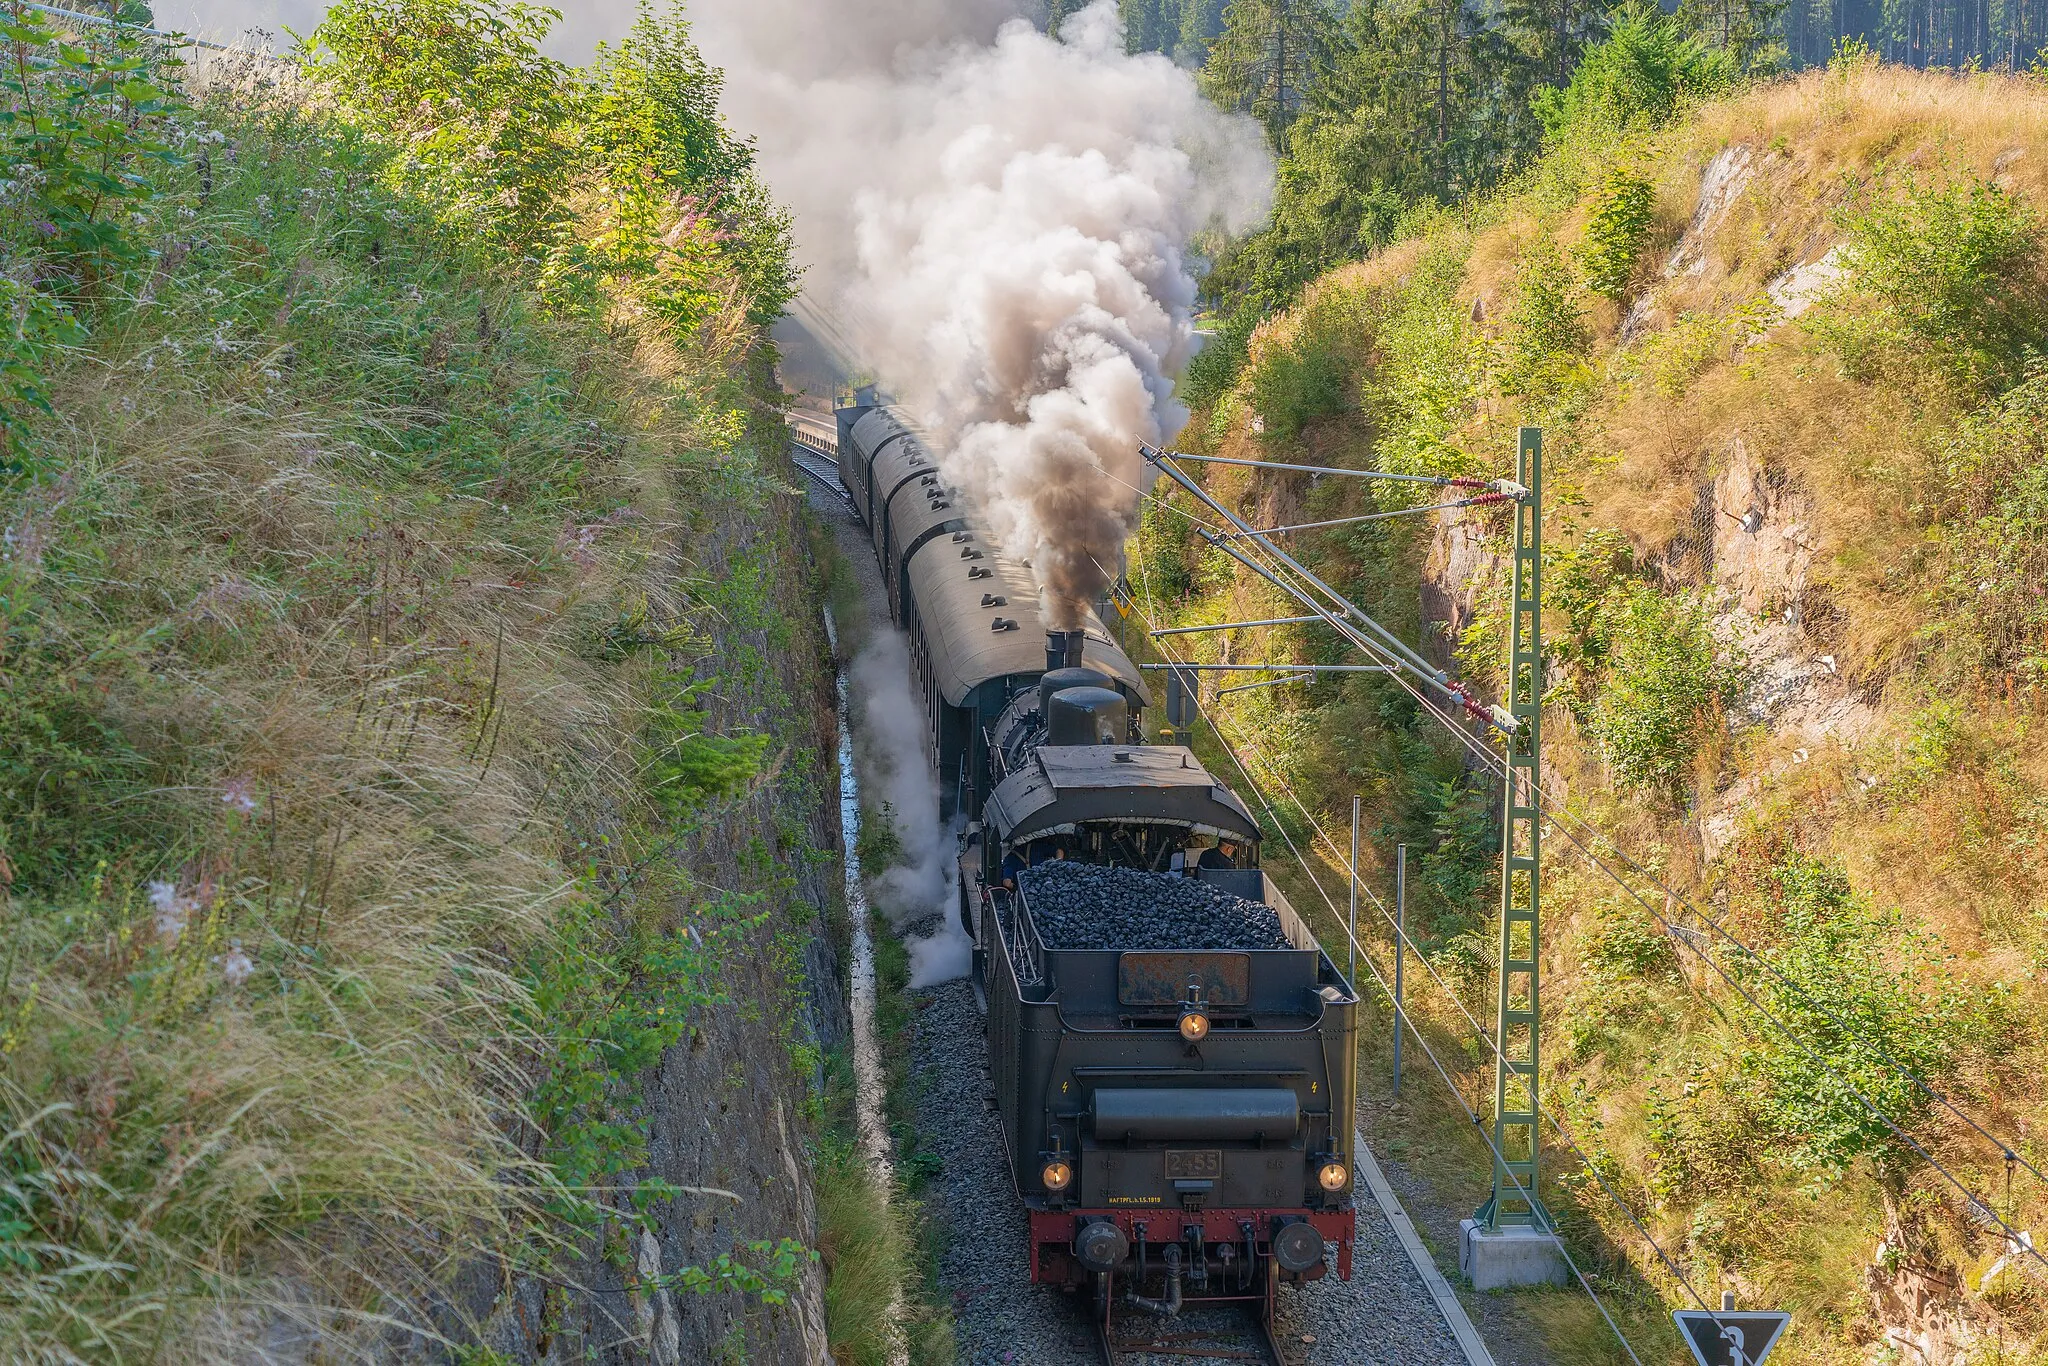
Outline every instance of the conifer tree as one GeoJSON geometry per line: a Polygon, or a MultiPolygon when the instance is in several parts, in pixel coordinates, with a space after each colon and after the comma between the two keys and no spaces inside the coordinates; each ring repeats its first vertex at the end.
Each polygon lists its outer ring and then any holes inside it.
{"type": "Polygon", "coordinates": [[[1177,61],[1186,66],[1199,67],[1205,63],[1212,44],[1222,34],[1227,0],[1181,0],[1179,43],[1173,51],[1177,61]]]}
{"type": "Polygon", "coordinates": [[[1275,150],[1286,151],[1288,128],[1305,105],[1317,76],[1327,65],[1335,46],[1337,20],[1328,0],[1232,0],[1224,14],[1224,30],[1211,48],[1202,70],[1202,88],[1221,105],[1251,114],[1264,124],[1275,150]]]}

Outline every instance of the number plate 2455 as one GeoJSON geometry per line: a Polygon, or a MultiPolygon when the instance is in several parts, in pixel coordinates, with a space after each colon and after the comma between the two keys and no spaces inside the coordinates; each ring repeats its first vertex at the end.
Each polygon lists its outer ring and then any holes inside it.
{"type": "Polygon", "coordinates": [[[1220,1150],[1170,1150],[1165,1151],[1165,1175],[1167,1179],[1217,1179],[1221,1177],[1222,1155],[1220,1150]]]}

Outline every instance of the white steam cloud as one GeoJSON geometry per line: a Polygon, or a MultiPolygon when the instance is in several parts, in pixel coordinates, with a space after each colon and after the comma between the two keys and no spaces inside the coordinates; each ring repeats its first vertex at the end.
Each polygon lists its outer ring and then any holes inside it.
{"type": "Polygon", "coordinates": [[[901,0],[878,13],[821,0],[702,5],[694,16],[708,57],[726,67],[733,124],[759,140],[762,170],[777,194],[796,209],[811,308],[839,322],[849,365],[875,375],[927,428],[947,477],[960,486],[1011,551],[1033,561],[1053,626],[1072,626],[1112,573],[1143,483],[1136,443],[1173,436],[1186,414],[1172,399],[1172,378],[1191,356],[1195,287],[1186,244],[1204,226],[1244,231],[1268,209],[1273,168],[1256,125],[1210,106],[1187,73],[1157,54],[1127,56],[1113,0],[1067,17],[1056,41],[993,1],[901,0]]]}
{"type": "Polygon", "coordinates": [[[907,941],[911,987],[922,987],[966,975],[971,961],[971,943],[953,910],[955,832],[940,820],[938,789],[926,743],[929,726],[911,683],[909,655],[903,637],[893,629],[878,629],[853,662],[849,675],[855,710],[854,738],[868,820],[890,819],[903,844],[901,858],[886,870],[868,870],[871,902],[899,932],[915,928],[937,915],[939,923],[907,941]]]}

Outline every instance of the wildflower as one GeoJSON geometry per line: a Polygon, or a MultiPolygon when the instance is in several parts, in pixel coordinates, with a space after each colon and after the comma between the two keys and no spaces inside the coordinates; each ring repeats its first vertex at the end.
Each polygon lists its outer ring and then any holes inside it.
{"type": "Polygon", "coordinates": [[[0,561],[14,565],[18,573],[31,578],[39,572],[49,539],[47,528],[37,521],[33,511],[19,522],[8,526],[0,534],[0,561]]]}
{"type": "Polygon", "coordinates": [[[176,883],[167,881],[151,881],[146,888],[154,911],[154,927],[157,935],[171,946],[175,945],[186,927],[191,913],[197,909],[196,899],[180,891],[176,883]]]}
{"type": "Polygon", "coordinates": [[[220,967],[224,981],[230,988],[241,987],[253,975],[254,965],[252,960],[243,949],[239,940],[231,940],[229,953],[214,958],[213,962],[220,967]]]}
{"type": "Polygon", "coordinates": [[[53,222],[46,220],[39,220],[33,225],[35,230],[41,237],[52,238],[56,236],[59,231],[53,222]]]}
{"type": "Polygon", "coordinates": [[[255,812],[258,804],[253,794],[253,779],[245,775],[230,780],[224,786],[221,796],[223,804],[247,814],[255,812]]]}
{"type": "Polygon", "coordinates": [[[557,551],[585,570],[596,568],[598,561],[593,549],[603,528],[602,524],[590,524],[578,525],[573,518],[566,521],[557,541],[557,551]]]}

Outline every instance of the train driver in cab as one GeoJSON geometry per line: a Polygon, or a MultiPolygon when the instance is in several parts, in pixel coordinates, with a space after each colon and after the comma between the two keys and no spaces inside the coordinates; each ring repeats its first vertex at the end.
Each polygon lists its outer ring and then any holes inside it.
{"type": "Polygon", "coordinates": [[[1198,860],[1197,868],[1205,870],[1216,870],[1233,869],[1237,867],[1236,856],[1236,841],[1225,838],[1212,847],[1203,851],[1198,860]]]}

